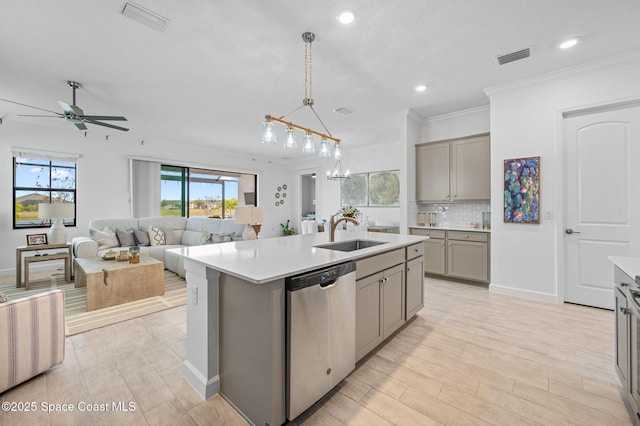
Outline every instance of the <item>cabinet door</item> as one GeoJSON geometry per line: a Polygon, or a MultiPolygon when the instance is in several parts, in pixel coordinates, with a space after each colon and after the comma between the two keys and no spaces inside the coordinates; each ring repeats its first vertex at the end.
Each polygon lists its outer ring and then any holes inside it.
{"type": "Polygon", "coordinates": [[[474,137],[451,141],[451,200],[490,200],[490,148],[489,135],[483,135],[474,137]]]}
{"type": "Polygon", "coordinates": [[[438,201],[449,201],[450,175],[450,153],[449,143],[435,143],[433,144],[427,144],[416,147],[416,197],[419,202],[438,201]]]}
{"type": "Polygon", "coordinates": [[[406,283],[406,311],[405,320],[407,320],[414,316],[424,305],[424,268],[423,270],[424,259],[422,256],[411,261],[407,262],[406,283]]]}
{"type": "Polygon", "coordinates": [[[382,312],[383,338],[387,337],[400,327],[405,321],[405,298],[404,289],[405,281],[404,273],[405,265],[400,265],[384,271],[384,277],[381,284],[382,290],[382,312]]]}
{"type": "Polygon", "coordinates": [[[381,282],[383,278],[383,274],[379,273],[357,281],[356,284],[356,361],[359,360],[383,340],[381,317],[381,282]]]}
{"type": "Polygon", "coordinates": [[[480,242],[466,241],[449,240],[448,246],[447,269],[447,274],[452,277],[456,277],[465,279],[488,282],[488,254],[487,243],[480,242]]]}
{"type": "Polygon", "coordinates": [[[426,273],[442,275],[445,275],[445,257],[446,255],[445,240],[432,239],[425,241],[425,245],[424,268],[426,273]]]}
{"type": "Polygon", "coordinates": [[[627,302],[625,295],[616,287],[614,287],[615,299],[615,306],[616,326],[615,330],[616,334],[616,343],[615,366],[619,377],[624,389],[628,391],[628,373],[629,351],[629,344],[628,340],[629,332],[629,315],[626,314],[627,302]]]}

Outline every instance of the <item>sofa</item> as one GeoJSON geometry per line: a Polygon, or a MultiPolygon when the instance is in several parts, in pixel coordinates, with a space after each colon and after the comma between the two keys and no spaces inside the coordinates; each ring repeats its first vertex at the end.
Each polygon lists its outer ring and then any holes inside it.
{"type": "Polygon", "coordinates": [[[65,317],[64,294],[63,290],[52,290],[45,292],[0,303],[0,340],[4,349],[0,351],[0,394],[9,389],[63,362],[65,353],[65,317]]]}
{"type": "Polygon", "coordinates": [[[189,217],[164,216],[158,217],[99,219],[92,220],[89,224],[89,236],[78,237],[72,238],[73,253],[76,258],[87,258],[99,256],[111,250],[117,251],[127,249],[132,246],[140,246],[140,253],[164,262],[165,268],[183,277],[186,273],[183,264],[183,259],[174,253],[166,252],[167,249],[240,240],[245,229],[246,224],[236,224],[233,219],[226,219],[199,217],[189,217]]]}

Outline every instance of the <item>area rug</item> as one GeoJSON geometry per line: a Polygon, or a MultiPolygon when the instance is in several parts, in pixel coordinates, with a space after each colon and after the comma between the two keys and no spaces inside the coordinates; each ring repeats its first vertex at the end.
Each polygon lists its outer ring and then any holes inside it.
{"type": "Polygon", "coordinates": [[[5,284],[0,284],[0,292],[6,294],[10,299],[14,299],[43,292],[56,288],[63,290],[65,294],[65,305],[66,335],[69,336],[171,308],[186,305],[186,281],[179,276],[165,269],[164,274],[165,294],[111,307],[86,312],[86,288],[74,288],[74,283],[65,283],[63,274],[57,273],[45,278],[35,278],[30,280],[30,291],[25,291],[24,287],[16,288],[15,283],[5,284]]]}

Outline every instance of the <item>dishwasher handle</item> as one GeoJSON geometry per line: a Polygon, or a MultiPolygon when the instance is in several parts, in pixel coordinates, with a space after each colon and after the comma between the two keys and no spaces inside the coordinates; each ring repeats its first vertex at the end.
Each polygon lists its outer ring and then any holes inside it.
{"type": "Polygon", "coordinates": [[[334,285],[341,277],[350,273],[355,272],[355,261],[352,261],[341,264],[335,265],[322,269],[287,278],[285,280],[286,291],[297,291],[309,287],[318,285],[321,289],[327,289],[334,285]]]}

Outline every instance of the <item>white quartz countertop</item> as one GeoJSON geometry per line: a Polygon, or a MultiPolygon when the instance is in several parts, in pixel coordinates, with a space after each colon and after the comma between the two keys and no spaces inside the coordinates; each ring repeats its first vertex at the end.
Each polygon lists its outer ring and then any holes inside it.
{"type": "Polygon", "coordinates": [[[232,275],[256,284],[260,284],[347,261],[363,258],[400,248],[426,240],[429,237],[410,235],[345,231],[336,231],[335,242],[360,239],[386,242],[377,246],[348,252],[319,248],[314,246],[328,243],[329,232],[245,241],[230,242],[170,249],[170,251],[203,264],[224,273],[232,275]]]}
{"type": "Polygon", "coordinates": [[[448,231],[453,231],[476,232],[481,232],[490,233],[491,231],[490,229],[474,228],[467,226],[435,226],[437,227],[424,226],[412,225],[408,228],[421,229],[439,230],[448,231]]]}
{"type": "Polygon", "coordinates": [[[630,278],[635,279],[635,277],[640,275],[640,258],[636,257],[608,256],[608,258],[614,265],[619,267],[622,271],[630,277],[630,278]]]}

